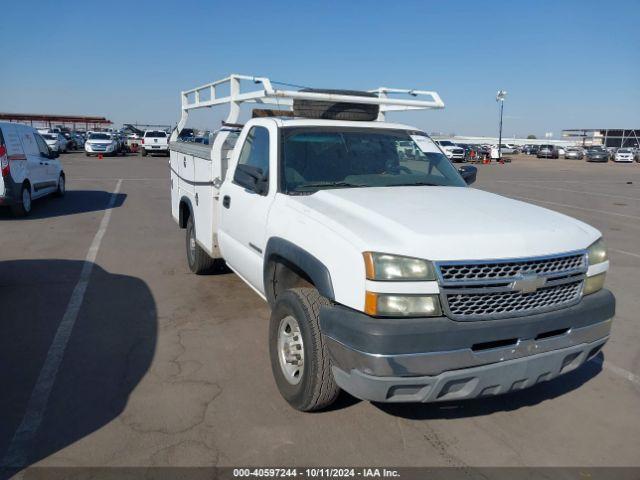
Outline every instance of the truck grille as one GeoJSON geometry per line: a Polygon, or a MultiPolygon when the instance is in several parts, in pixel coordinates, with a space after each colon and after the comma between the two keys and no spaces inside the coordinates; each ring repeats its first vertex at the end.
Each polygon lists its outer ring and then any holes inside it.
{"type": "Polygon", "coordinates": [[[492,263],[464,263],[440,264],[441,277],[445,282],[452,281],[458,282],[462,281],[477,280],[482,281],[490,279],[509,279],[524,273],[536,273],[540,275],[551,274],[583,269],[585,265],[585,256],[584,253],[545,259],[535,259],[523,261],[503,261],[492,263]]]}
{"type": "Polygon", "coordinates": [[[573,252],[569,254],[540,258],[507,260],[483,262],[476,261],[464,262],[439,262],[437,266],[443,309],[450,318],[457,320],[482,320],[534,314],[566,307],[579,302],[582,294],[582,287],[587,268],[585,252],[573,252]]]}

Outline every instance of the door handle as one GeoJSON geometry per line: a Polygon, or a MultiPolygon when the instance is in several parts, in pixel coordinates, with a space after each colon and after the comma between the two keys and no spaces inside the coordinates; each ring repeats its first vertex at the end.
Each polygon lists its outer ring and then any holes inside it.
{"type": "Polygon", "coordinates": [[[230,196],[226,195],[223,198],[223,207],[228,208],[226,209],[230,208],[230,196]]]}

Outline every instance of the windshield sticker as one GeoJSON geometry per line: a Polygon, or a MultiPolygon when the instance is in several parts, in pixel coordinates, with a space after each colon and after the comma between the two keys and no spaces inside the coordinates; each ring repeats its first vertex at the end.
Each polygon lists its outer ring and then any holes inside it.
{"type": "Polygon", "coordinates": [[[433,141],[429,137],[421,135],[410,135],[411,138],[418,147],[423,153],[441,153],[441,151],[433,141]]]}

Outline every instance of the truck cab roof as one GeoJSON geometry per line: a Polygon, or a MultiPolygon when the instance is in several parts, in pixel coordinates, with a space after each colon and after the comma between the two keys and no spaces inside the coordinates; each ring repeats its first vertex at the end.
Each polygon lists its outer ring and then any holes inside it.
{"type": "Polygon", "coordinates": [[[272,118],[253,119],[246,124],[257,122],[259,120],[271,120],[275,122],[277,126],[281,128],[292,127],[342,127],[365,128],[385,129],[406,130],[417,131],[416,127],[410,126],[405,124],[376,121],[350,121],[336,120],[314,119],[283,117],[270,117],[272,118]]]}

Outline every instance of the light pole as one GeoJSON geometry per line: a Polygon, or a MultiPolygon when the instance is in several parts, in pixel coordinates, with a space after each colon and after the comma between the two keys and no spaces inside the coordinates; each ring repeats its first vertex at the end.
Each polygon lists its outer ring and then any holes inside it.
{"type": "Polygon", "coordinates": [[[500,103],[500,110],[499,133],[498,154],[498,158],[499,162],[502,159],[501,152],[502,133],[503,115],[504,100],[508,93],[504,90],[498,90],[496,97],[496,101],[500,103]]]}

